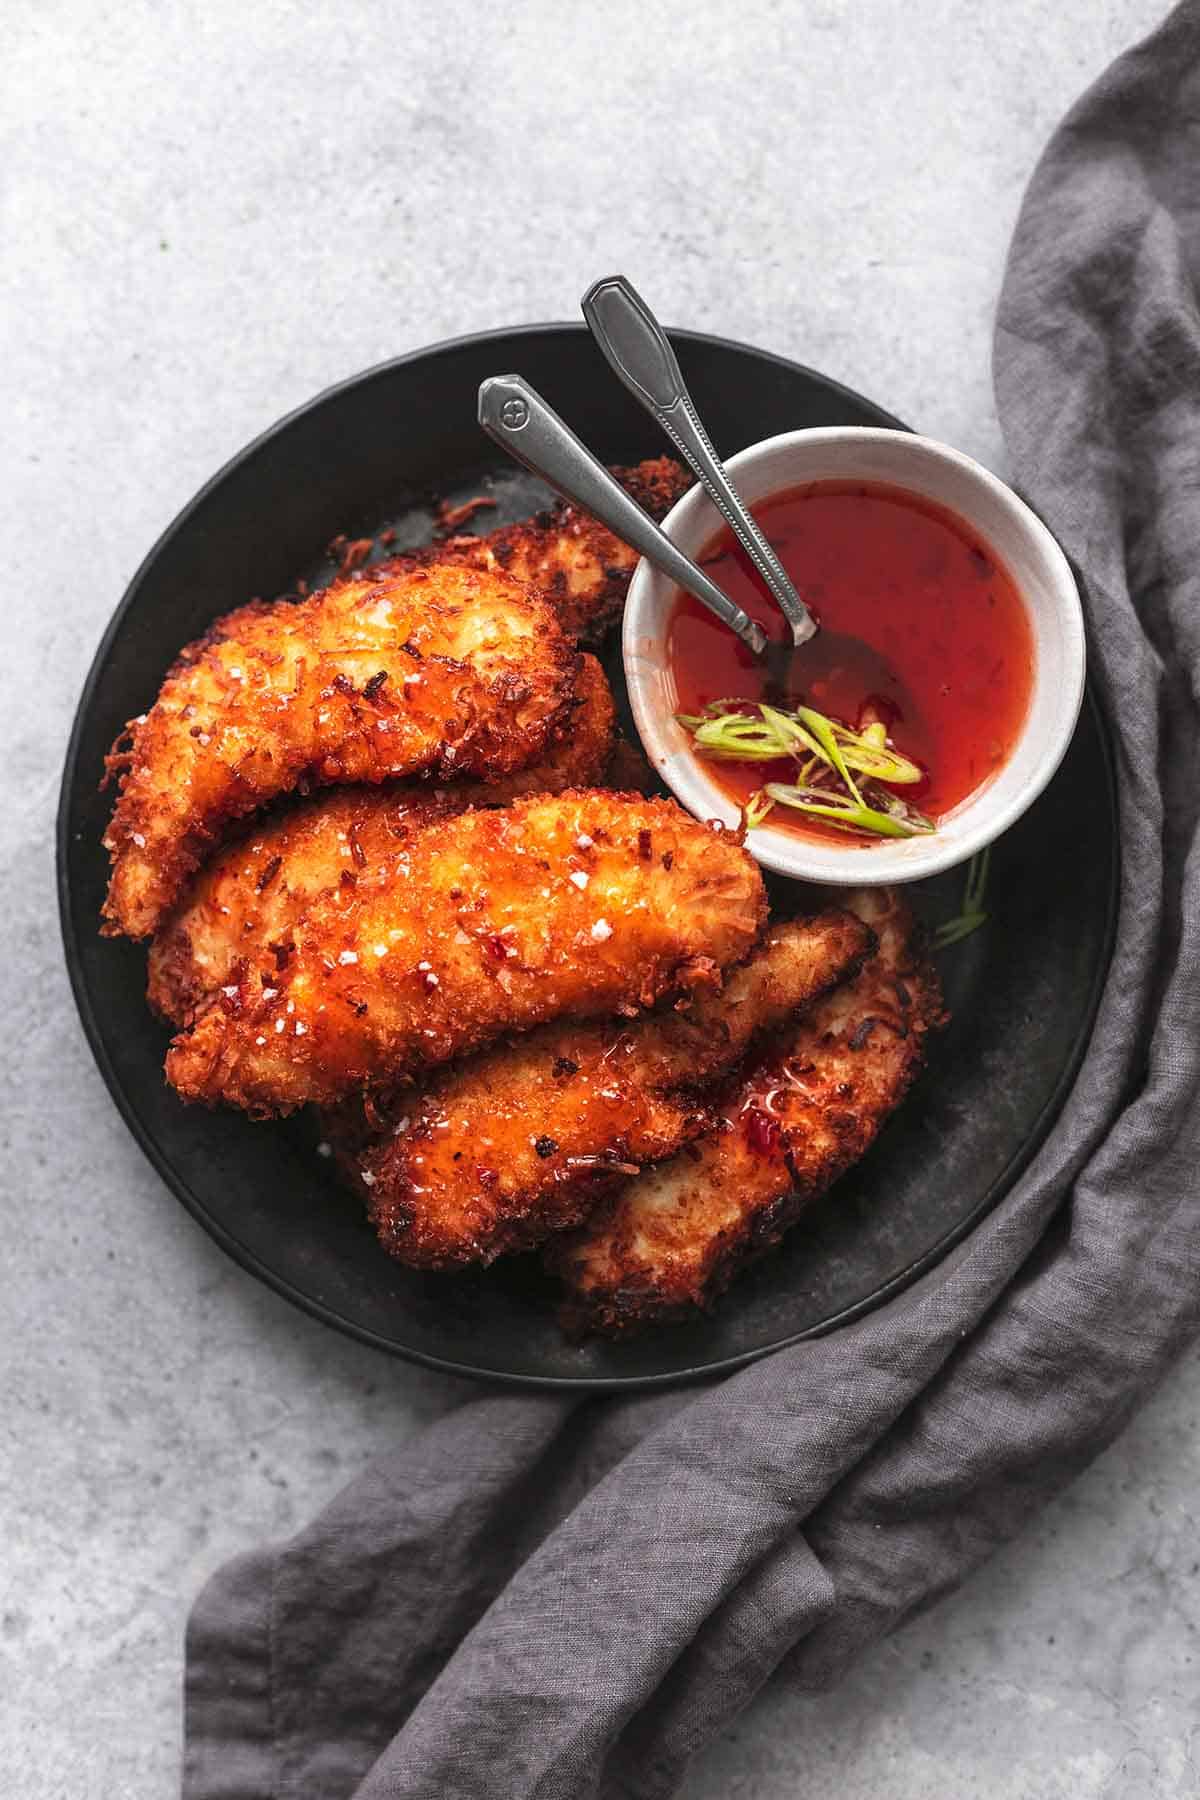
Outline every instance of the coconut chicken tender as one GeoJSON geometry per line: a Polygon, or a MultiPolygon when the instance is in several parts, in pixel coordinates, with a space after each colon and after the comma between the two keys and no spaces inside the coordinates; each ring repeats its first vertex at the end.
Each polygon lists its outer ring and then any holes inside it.
{"type": "MultiPolygon", "coordinates": [[[[434,561],[460,560],[484,569],[500,569],[527,582],[551,600],[565,634],[586,645],[596,645],[621,616],[627,589],[639,555],[581,508],[562,500],[533,519],[505,526],[478,538],[463,537],[450,540],[424,554],[434,561]]],[[[644,510],[659,522],[693,483],[692,474],[671,458],[663,457],[628,467],[614,467],[611,472],[644,510]]]]}
{"type": "Polygon", "coordinates": [[[156,935],[149,951],[147,998],[154,1012],[175,1025],[187,1025],[199,1007],[224,987],[227,998],[258,975],[260,986],[270,986],[290,951],[292,928],[310,906],[328,891],[365,879],[424,825],[465,809],[448,789],[426,789],[406,784],[380,790],[356,785],[317,794],[291,805],[217,853],[196,879],[186,899],[156,935]]]}
{"type": "Polygon", "coordinates": [[[186,1100],[231,1103],[259,1114],[285,1113],[308,1102],[329,1105],[352,1091],[450,1060],[500,1037],[569,1014],[584,1018],[648,1008],[668,994],[719,989],[723,971],[748,958],[764,927],[766,904],[759,868],[733,835],[698,824],[673,803],[593,789],[521,799],[505,809],[472,812],[424,826],[370,876],[317,900],[293,929],[292,949],[276,981],[265,988],[254,978],[221,995],[169,1049],[166,1075],[186,1100]]]}
{"type": "Polygon", "coordinates": [[[205,638],[183,651],[148,714],[128,726],[128,742],[110,757],[110,771],[120,771],[120,793],[105,841],[114,865],[104,913],[104,932],[144,938],[160,924],[189,876],[228,824],[301,785],[379,781],[422,774],[486,778],[511,774],[542,756],[569,712],[579,661],[548,602],[506,575],[447,564],[350,577],[300,602],[253,603],[219,621],[205,638]]]}
{"type": "Polygon", "coordinates": [[[378,788],[353,785],[294,802],[216,854],[194,882],[186,898],[156,936],[149,954],[148,1000],[156,1012],[179,1026],[187,1022],[198,1005],[222,986],[237,984],[258,970],[267,986],[288,949],[292,926],[324,891],[356,884],[401,847],[419,826],[479,804],[500,804],[530,792],[554,792],[600,780],[613,750],[615,711],[605,675],[594,658],[584,656],[567,734],[537,763],[490,783],[460,781],[442,788],[410,783],[378,788]]]}
{"type": "Polygon", "coordinates": [[[616,1334],[686,1316],[713,1301],[740,1268],[777,1242],[805,1209],[866,1152],[884,1122],[900,1103],[923,1063],[926,1035],[942,1018],[940,988],[932,965],[920,954],[911,912],[892,890],[862,890],[848,902],[877,935],[879,948],[854,979],[830,993],[724,1094],[716,1128],[681,1154],[628,1182],[578,1230],[553,1243],[548,1258],[568,1291],[563,1316],[567,1328],[616,1334]]]}
{"type": "Polygon", "coordinates": [[[552,1232],[581,1222],[610,1185],[648,1162],[670,1156],[713,1122],[704,1105],[705,1092],[738,1063],[754,1036],[778,1027],[861,964],[875,942],[868,928],[851,913],[831,911],[816,918],[774,926],[749,962],[733,973],[720,993],[701,996],[689,1009],[659,1011],[632,1023],[554,1024],[472,1059],[416,1096],[398,1096],[395,1133],[361,1160],[368,1210],[385,1248],[407,1264],[437,1268],[482,1261],[539,1243],[552,1232]]]}

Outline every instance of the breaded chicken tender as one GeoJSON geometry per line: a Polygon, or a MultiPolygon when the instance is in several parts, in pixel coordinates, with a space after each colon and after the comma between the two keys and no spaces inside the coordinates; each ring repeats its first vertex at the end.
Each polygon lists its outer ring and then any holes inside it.
{"type": "Polygon", "coordinates": [[[553,1242],[547,1259],[567,1287],[563,1318],[569,1329],[616,1334],[686,1316],[709,1304],[742,1266],[776,1243],[809,1205],[864,1154],[887,1118],[900,1103],[923,1062],[925,1037],[942,1019],[940,987],[932,966],[920,952],[910,911],[893,890],[861,890],[847,902],[876,933],[880,946],[856,977],[827,996],[760,1062],[737,1080],[724,1096],[717,1128],[672,1159],[630,1180],[598,1209],[581,1229],[553,1242]]]}
{"type": "MultiPolygon", "coordinates": [[[[505,526],[478,538],[457,538],[418,555],[434,561],[463,561],[480,568],[500,569],[529,583],[552,601],[565,634],[593,647],[619,618],[638,555],[583,509],[562,500],[533,519],[505,526]]],[[[659,522],[694,482],[690,472],[668,456],[610,470],[640,506],[659,522]]]]}
{"type": "Polygon", "coordinates": [[[749,962],[735,970],[720,993],[701,996],[689,1009],[659,1011],[629,1024],[559,1022],[473,1058],[413,1097],[398,1099],[403,1112],[391,1136],[361,1159],[369,1212],[385,1248],[406,1264],[436,1268],[490,1261],[503,1252],[526,1248],[584,1219],[607,1189],[645,1163],[672,1155],[714,1121],[703,1105],[705,1092],[737,1065],[754,1037],[786,1023],[801,1009],[858,967],[875,944],[870,930],[850,912],[830,911],[816,918],[774,926],[749,962]]]}
{"type": "Polygon", "coordinates": [[[269,987],[282,960],[289,954],[292,928],[314,902],[331,889],[357,883],[360,872],[372,870],[423,825],[466,809],[447,789],[424,789],[408,783],[379,789],[356,785],[319,793],[293,803],[217,853],[198,876],[184,901],[153,939],[148,958],[147,1000],[154,1011],[175,1025],[186,1025],[198,1007],[225,986],[238,987],[258,974],[269,987]]]}
{"type": "Polygon", "coordinates": [[[289,944],[292,925],[321,894],[340,885],[353,885],[395,851],[418,826],[478,804],[502,804],[524,794],[591,785],[601,779],[613,749],[615,710],[606,679],[596,659],[585,655],[565,735],[537,763],[489,783],[460,781],[442,788],[411,783],[375,788],[356,785],[319,793],[289,806],[216,854],[193,883],[190,892],[156,936],[149,954],[148,1000],[156,1012],[179,1026],[186,1023],[197,1006],[222,986],[240,983],[254,971],[266,971],[267,986],[289,944]]]}
{"type": "Polygon", "coordinates": [[[114,862],[102,929],[139,938],[158,927],[190,876],[226,825],[299,786],[386,779],[419,775],[491,777],[510,774],[543,756],[573,699],[579,664],[547,601],[503,574],[436,565],[348,578],[300,602],[254,603],[229,615],[182,653],[149,713],[128,726],[129,743],[109,757],[110,771],[121,770],[119,796],[105,841],[114,862]]]}
{"type": "Polygon", "coordinates": [[[186,1100],[231,1103],[261,1115],[283,1113],[310,1102],[327,1106],[349,1092],[450,1060],[514,1030],[527,1030],[562,1015],[592,1017],[649,1007],[668,994],[720,988],[722,971],[748,958],[764,927],[766,902],[759,868],[733,835],[698,824],[673,803],[593,789],[518,800],[506,809],[476,811],[424,826],[367,878],[322,896],[293,928],[293,948],[275,982],[263,989],[256,977],[219,996],[170,1047],[167,1077],[186,1100]]]}

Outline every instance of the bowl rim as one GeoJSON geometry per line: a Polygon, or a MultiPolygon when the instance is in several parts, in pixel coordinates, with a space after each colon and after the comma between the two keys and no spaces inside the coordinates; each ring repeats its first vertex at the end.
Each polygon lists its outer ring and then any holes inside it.
{"type": "MultiPolygon", "coordinates": [[[[998,501],[1022,532],[1046,575],[1045,587],[1062,632],[1063,678],[1041,756],[1020,786],[998,805],[989,784],[956,808],[954,834],[878,845],[841,845],[761,827],[747,834],[747,847],[762,865],[783,876],[827,886],[899,885],[926,879],[964,863],[1007,831],[1042,793],[1060,765],[1073,736],[1083,702],[1087,671],[1086,632],[1078,585],[1064,551],[1040,517],[1005,480],[965,453],[935,438],[899,429],[871,426],[818,426],[777,434],[745,447],[725,462],[731,477],[780,452],[854,444],[895,448],[899,458],[931,459],[953,468],[998,501]]],[[[668,744],[662,712],[650,699],[650,683],[639,666],[638,643],[658,620],[676,585],[641,558],[630,581],[622,628],[622,653],[631,708],[642,745],[656,773],[689,812],[738,824],[738,810],[705,773],[700,759],[668,744]]],[[[702,546],[688,540],[693,515],[710,505],[699,483],[680,498],[661,524],[664,532],[692,554],[702,546]]],[[[1036,642],[1039,630],[1032,608],[1026,607],[1036,642]]],[[[893,485],[905,486],[899,472],[893,485]]],[[[969,520],[960,507],[948,507],[969,520]]]]}

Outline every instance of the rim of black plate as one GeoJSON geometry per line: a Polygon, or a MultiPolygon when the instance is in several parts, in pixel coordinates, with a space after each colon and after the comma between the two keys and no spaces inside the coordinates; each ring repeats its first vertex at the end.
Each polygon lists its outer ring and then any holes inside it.
{"type": "MultiPolygon", "coordinates": [[[[1094,972],[1084,1021],[1072,1051],[1026,1139],[970,1212],[917,1258],[903,1265],[866,1295],[815,1326],[804,1327],[769,1344],[688,1368],[647,1375],[591,1377],[499,1371],[403,1346],[360,1324],[298,1288],[266,1264],[213,1216],[142,1125],[115,1070],[84,977],[72,912],[68,869],[71,809],[80,739],[112,647],[148,573],[166,547],[226,479],[296,421],[352,388],[365,386],[400,367],[452,355],[487,342],[548,335],[588,337],[585,325],[554,321],[462,334],[381,362],[329,386],[274,421],[221,466],[166,526],[139,564],[101,638],[80,693],[65,754],[56,821],[56,889],[66,965],[77,1010],[96,1065],[127,1128],[162,1181],[196,1221],[237,1264],[311,1317],[377,1350],[443,1373],[508,1386],[600,1393],[687,1385],[725,1375],[797,1343],[829,1334],[877,1308],[928,1272],[973,1230],[1020,1177],[1042,1145],[1073,1084],[1088,1046],[1111,961],[1116,928],[1121,854],[1113,757],[1108,724],[1089,677],[1086,700],[1097,726],[1114,841],[1103,950],[1094,972]]],[[[827,391],[872,412],[896,430],[911,429],[870,398],[809,366],[753,345],[716,334],[668,328],[673,341],[736,351],[811,379],[827,391]]]]}

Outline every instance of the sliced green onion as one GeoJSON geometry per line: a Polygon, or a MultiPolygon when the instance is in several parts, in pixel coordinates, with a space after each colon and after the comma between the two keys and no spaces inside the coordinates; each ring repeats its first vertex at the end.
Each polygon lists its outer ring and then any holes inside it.
{"type": "Polygon", "coordinates": [[[774,807],[775,801],[762,789],[758,789],[750,797],[743,809],[746,829],[751,830],[760,825],[774,807]]]}
{"type": "Polygon", "coordinates": [[[983,908],[990,863],[990,845],[972,858],[968,866],[964,890],[962,912],[936,928],[932,935],[933,947],[937,950],[946,949],[962,941],[986,922],[989,915],[983,908]]]}
{"type": "Polygon", "coordinates": [[[782,783],[769,783],[764,791],[773,801],[811,816],[823,819],[836,828],[898,838],[907,838],[934,828],[928,822],[923,826],[908,819],[878,810],[850,797],[819,788],[790,786],[782,783]]]}
{"type": "MultiPolygon", "coordinates": [[[[888,746],[885,726],[874,723],[859,734],[809,707],[790,713],[763,703],[757,708],[763,723],[774,730],[781,754],[816,754],[852,786],[851,770],[894,784],[919,783],[923,773],[917,765],[888,746]]],[[[760,734],[746,729],[759,723],[738,702],[712,702],[702,715],[676,714],[678,722],[697,736],[703,745],[718,754],[734,754],[740,741],[754,743],[760,734]]]]}
{"type": "Polygon", "coordinates": [[[796,708],[796,717],[809,731],[845,784],[853,798],[861,807],[864,803],[860,791],[849,771],[836,735],[832,721],[816,710],[805,706],[796,708]]]}
{"type": "Polygon", "coordinates": [[[926,815],[900,795],[891,792],[886,788],[879,788],[873,796],[879,809],[909,825],[918,833],[930,833],[936,830],[934,822],[926,815]]]}
{"type": "Polygon", "coordinates": [[[782,743],[786,745],[790,755],[807,757],[814,755],[833,766],[820,741],[804,728],[795,714],[791,714],[762,703],[759,708],[765,720],[770,723],[782,743]]]}
{"type": "Polygon", "coordinates": [[[778,760],[791,754],[788,739],[783,739],[769,720],[744,713],[727,713],[693,722],[678,714],[678,721],[691,731],[697,747],[711,756],[728,760],[778,760]]]}
{"type": "Polygon", "coordinates": [[[715,759],[748,762],[790,759],[796,766],[794,784],[773,783],[752,796],[747,812],[747,826],[752,829],[777,802],[826,820],[834,828],[896,838],[934,831],[934,822],[889,789],[920,782],[922,769],[889,746],[886,726],[876,719],[858,733],[811,707],[800,705],[789,711],[766,704],[727,699],[710,702],[700,715],[676,714],[678,723],[692,734],[697,750],[715,759]]]}
{"type": "Polygon", "coordinates": [[[965,897],[967,908],[973,911],[980,911],[985,894],[990,868],[990,844],[972,858],[968,866],[965,897]]]}
{"type": "Polygon", "coordinates": [[[972,913],[964,912],[934,930],[932,934],[932,945],[935,950],[940,951],[951,947],[963,941],[986,922],[988,914],[982,912],[972,913]]]}
{"type": "Polygon", "coordinates": [[[754,715],[747,713],[747,707],[752,707],[755,703],[733,698],[726,698],[712,701],[706,704],[701,713],[692,715],[681,713],[675,715],[677,722],[692,731],[707,720],[730,715],[745,717],[754,715]]]}
{"type": "Polygon", "coordinates": [[[913,784],[922,780],[922,772],[918,765],[886,746],[882,748],[860,736],[849,734],[845,736],[835,726],[835,734],[847,765],[869,778],[899,785],[913,784]]]}
{"type": "Polygon", "coordinates": [[[871,723],[861,733],[853,731],[834,719],[827,719],[828,727],[848,766],[877,779],[903,784],[921,781],[922,772],[918,766],[888,746],[886,727],[880,722],[871,723]]]}

